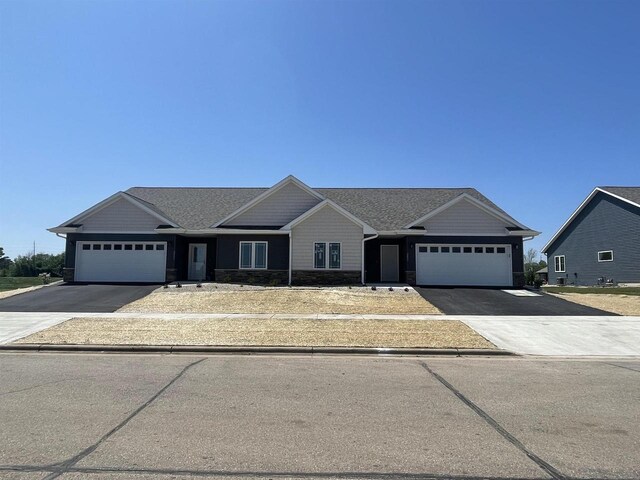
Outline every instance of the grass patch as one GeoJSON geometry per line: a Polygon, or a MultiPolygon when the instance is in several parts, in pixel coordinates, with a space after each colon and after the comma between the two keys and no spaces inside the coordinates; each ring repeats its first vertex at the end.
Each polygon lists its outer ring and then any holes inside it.
{"type": "Polygon", "coordinates": [[[545,292],[561,294],[564,293],[587,294],[606,294],[631,295],[640,296],[640,287],[544,287],[545,292]]]}
{"type": "MultiPolygon", "coordinates": [[[[4,291],[8,291],[28,287],[37,286],[45,284],[45,279],[38,277],[0,277],[0,292],[4,291]]],[[[51,283],[62,279],[52,277],[47,279],[47,283],[51,283]]]]}
{"type": "Polygon", "coordinates": [[[496,347],[461,321],[423,320],[319,320],[297,319],[164,319],[142,318],[74,318],[63,323],[21,339],[16,343],[149,345],[208,345],[229,346],[233,345],[266,346],[325,346],[406,348],[411,347],[440,348],[482,348],[495,349],[496,347]]]}

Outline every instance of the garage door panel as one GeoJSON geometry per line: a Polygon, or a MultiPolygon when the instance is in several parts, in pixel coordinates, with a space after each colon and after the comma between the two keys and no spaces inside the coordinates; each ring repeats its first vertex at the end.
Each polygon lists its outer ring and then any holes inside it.
{"type": "Polygon", "coordinates": [[[78,242],[76,256],[75,281],[98,282],[164,282],[166,269],[166,242],[151,242],[128,244],[126,248],[132,248],[128,251],[123,244],[117,244],[90,242],[78,242]]]}
{"type": "Polygon", "coordinates": [[[449,285],[472,286],[512,286],[511,250],[509,245],[418,245],[416,255],[416,265],[417,283],[421,285],[449,285]]]}

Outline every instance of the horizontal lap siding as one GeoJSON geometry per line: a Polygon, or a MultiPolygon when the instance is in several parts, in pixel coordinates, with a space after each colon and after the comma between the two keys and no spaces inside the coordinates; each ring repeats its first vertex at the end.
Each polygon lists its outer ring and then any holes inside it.
{"type": "Polygon", "coordinates": [[[112,204],[105,207],[80,222],[83,224],[83,232],[143,232],[147,231],[151,232],[160,225],[162,221],[124,199],[120,199],[112,204]]]}
{"type": "Polygon", "coordinates": [[[283,226],[301,215],[320,202],[319,199],[304,191],[294,184],[288,184],[250,209],[239,216],[223,224],[226,226],[283,226]]]}
{"type": "Polygon", "coordinates": [[[595,285],[599,277],[611,278],[617,282],[640,282],[640,209],[603,193],[598,193],[550,247],[547,252],[549,267],[549,284],[555,284],[561,275],[568,284],[595,285]],[[613,250],[614,262],[597,262],[597,251],[613,250]],[[565,255],[565,273],[555,273],[554,255],[565,255]]]}
{"type": "Polygon", "coordinates": [[[352,222],[329,206],[326,206],[293,228],[292,233],[292,270],[313,270],[314,249],[314,242],[342,242],[342,270],[361,270],[361,254],[363,234],[362,227],[352,222]]]}
{"type": "Polygon", "coordinates": [[[462,200],[433,217],[421,223],[430,234],[484,234],[503,235],[505,232],[506,223],[487,213],[477,206],[465,200],[462,200]]]}

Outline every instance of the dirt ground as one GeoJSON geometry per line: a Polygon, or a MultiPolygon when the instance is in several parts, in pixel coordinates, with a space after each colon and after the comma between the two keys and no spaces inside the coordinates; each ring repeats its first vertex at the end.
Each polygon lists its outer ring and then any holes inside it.
{"type": "Polygon", "coordinates": [[[549,292],[552,295],[576,303],[622,315],[636,316],[640,316],[640,296],[634,295],[608,294],[590,294],[568,293],[556,294],[549,292]]]}
{"type": "Polygon", "coordinates": [[[175,345],[258,346],[344,346],[400,348],[416,347],[435,348],[497,348],[468,326],[458,321],[428,320],[318,320],[296,319],[167,319],[115,318],[75,318],[20,340],[15,343],[149,345],[175,345]]]}
{"type": "Polygon", "coordinates": [[[425,300],[413,289],[396,288],[392,291],[380,288],[374,291],[370,287],[298,288],[276,287],[277,288],[251,287],[208,286],[197,290],[194,285],[180,288],[159,289],[146,297],[122,307],[118,312],[151,313],[281,313],[303,314],[310,313],[339,314],[440,314],[439,310],[425,300]]]}

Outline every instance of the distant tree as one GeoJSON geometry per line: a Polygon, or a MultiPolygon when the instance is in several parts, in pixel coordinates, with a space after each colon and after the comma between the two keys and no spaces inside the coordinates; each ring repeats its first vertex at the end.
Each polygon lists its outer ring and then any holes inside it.
{"type": "Polygon", "coordinates": [[[34,256],[31,252],[24,255],[16,257],[10,270],[11,276],[20,277],[35,277],[42,273],[48,273],[54,276],[61,276],[64,263],[64,253],[53,255],[51,254],[39,253],[34,256]]]}
{"type": "Polygon", "coordinates": [[[546,262],[542,261],[538,261],[538,253],[535,249],[531,248],[524,254],[524,265],[525,283],[528,285],[534,285],[535,277],[535,272],[546,265],[546,262]]]}
{"type": "Polygon", "coordinates": [[[0,247],[0,276],[7,276],[9,275],[10,267],[11,267],[13,263],[11,259],[7,256],[4,253],[3,247],[0,247]]]}

